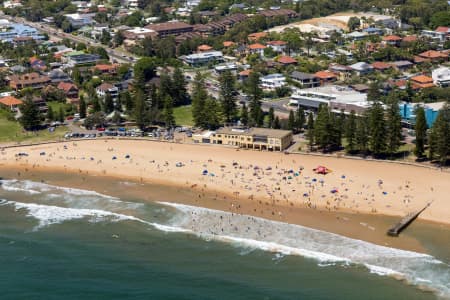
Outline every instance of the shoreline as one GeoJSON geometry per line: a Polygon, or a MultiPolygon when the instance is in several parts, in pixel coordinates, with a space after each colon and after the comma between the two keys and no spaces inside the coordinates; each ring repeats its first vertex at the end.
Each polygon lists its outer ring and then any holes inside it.
{"type": "MultiPolygon", "coordinates": [[[[331,194],[325,193],[327,199],[323,199],[324,187],[329,190],[328,181],[335,185],[343,180],[340,175],[336,177],[336,164],[327,164],[334,172],[325,176],[313,175],[306,163],[318,163],[316,157],[303,157],[299,155],[286,155],[279,153],[244,151],[226,148],[199,147],[195,145],[164,143],[145,143],[145,141],[91,140],[53,144],[26,146],[21,148],[5,149],[6,153],[0,155],[0,170],[10,174],[10,178],[33,179],[32,174],[66,174],[74,178],[63,185],[104,192],[93,183],[101,178],[108,180],[127,180],[147,185],[152,187],[159,186],[165,191],[159,191],[158,195],[163,198],[167,189],[171,190],[168,201],[256,216],[268,219],[305,226],[375,243],[381,245],[420,252],[426,252],[418,241],[411,237],[406,232],[398,238],[387,238],[386,233],[387,227],[399,220],[397,216],[401,216],[414,207],[403,201],[404,207],[390,209],[387,214],[382,208],[372,213],[376,201],[368,201],[371,205],[350,208],[345,205],[352,202],[351,196],[335,198],[335,202],[341,205],[335,209],[327,209],[327,202],[331,194]],[[255,175],[255,169],[243,166],[261,158],[273,164],[278,159],[277,169],[281,169],[283,164],[292,165],[292,160],[301,159],[305,166],[300,176],[284,180],[274,186],[274,191],[280,194],[269,197],[265,194],[271,181],[267,178],[269,171],[258,169],[263,173],[255,175]],[[300,191],[292,185],[305,187],[309,186],[311,194],[309,201],[304,201],[300,191]],[[201,175],[202,168],[210,168],[210,173],[215,172],[215,177],[201,175]],[[19,151],[28,152],[28,157],[17,158],[13,155],[19,151]],[[240,177],[245,181],[239,188],[229,181],[238,181],[240,177]],[[178,161],[183,161],[184,167],[173,167],[178,161]],[[311,176],[318,177],[314,185],[310,184],[311,176]],[[243,175],[236,178],[230,175],[234,171],[243,175]],[[239,162],[239,168],[231,168],[233,162],[239,162]],[[95,156],[94,160],[87,159],[91,155],[95,156]],[[294,199],[286,195],[298,195],[294,199]],[[319,183],[319,178],[323,178],[325,182],[319,183]],[[124,159],[124,155],[130,155],[129,159],[124,159]],[[45,150],[47,155],[39,155],[45,150]],[[187,155],[192,159],[181,158],[187,155]],[[208,159],[210,154],[215,160],[208,159]],[[99,155],[103,155],[103,160],[99,159],[99,155]],[[112,160],[113,155],[118,158],[112,160]]],[[[344,163],[347,179],[354,177],[358,172],[342,158],[328,158],[328,163],[344,163]]],[[[449,219],[436,218],[432,215],[422,219],[448,228],[449,219]]],[[[137,197],[149,201],[161,201],[160,198],[149,199],[146,192],[137,193],[137,197]]],[[[445,200],[438,203],[444,216],[450,212],[446,207],[445,200]]],[[[348,182],[339,188],[353,189],[356,179],[352,179],[353,183],[348,182]]],[[[369,192],[380,191],[376,184],[369,188],[369,192]]],[[[408,173],[414,173],[409,169],[426,170],[408,166],[399,166],[408,169],[408,173]]],[[[360,188],[356,195],[365,190],[360,188]]],[[[448,188],[443,190],[444,194],[448,192],[448,188]]],[[[434,171],[438,176],[442,172],[434,171]]],[[[288,173],[280,177],[286,177],[288,173]]]]}

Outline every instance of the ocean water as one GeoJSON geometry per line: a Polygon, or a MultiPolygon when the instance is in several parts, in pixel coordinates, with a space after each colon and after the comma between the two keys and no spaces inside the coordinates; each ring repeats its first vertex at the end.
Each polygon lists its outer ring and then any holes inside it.
{"type": "Polygon", "coordinates": [[[117,198],[86,190],[67,188],[26,180],[1,180],[0,189],[0,299],[431,299],[450,298],[450,264],[446,249],[439,249],[430,255],[384,247],[322,231],[253,217],[168,202],[146,203],[133,199],[117,198]]]}

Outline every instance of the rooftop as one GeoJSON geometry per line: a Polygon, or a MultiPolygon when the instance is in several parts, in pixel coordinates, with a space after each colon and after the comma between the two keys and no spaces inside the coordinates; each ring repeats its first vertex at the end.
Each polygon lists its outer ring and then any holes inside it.
{"type": "Polygon", "coordinates": [[[230,134],[250,136],[266,136],[270,138],[282,138],[291,134],[291,131],[285,130],[272,129],[264,128],[254,128],[224,127],[224,128],[217,129],[216,134],[230,134]]]}

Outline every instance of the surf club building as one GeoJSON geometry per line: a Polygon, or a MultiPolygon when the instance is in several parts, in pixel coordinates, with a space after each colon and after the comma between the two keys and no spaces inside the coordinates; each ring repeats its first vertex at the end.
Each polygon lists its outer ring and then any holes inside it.
{"type": "Polygon", "coordinates": [[[293,142],[293,136],[291,131],[286,130],[282,130],[262,128],[229,127],[228,127],[223,127],[214,132],[207,132],[208,136],[206,139],[201,134],[193,136],[194,143],[208,143],[212,144],[233,146],[246,149],[273,151],[282,151],[288,148],[293,142]]]}

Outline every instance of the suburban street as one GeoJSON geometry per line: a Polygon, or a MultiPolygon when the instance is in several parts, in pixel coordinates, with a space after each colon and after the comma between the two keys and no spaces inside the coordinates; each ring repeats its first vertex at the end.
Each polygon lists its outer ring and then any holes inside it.
{"type": "Polygon", "coordinates": [[[111,48],[96,41],[92,39],[82,36],[76,36],[68,33],[64,33],[62,30],[42,23],[34,22],[27,21],[26,19],[19,17],[14,17],[6,15],[1,12],[1,17],[13,22],[27,25],[35,28],[42,32],[47,33],[50,37],[62,39],[66,38],[72,41],[85,44],[88,46],[102,47],[106,50],[111,59],[115,59],[119,63],[132,63],[139,58],[138,57],[130,53],[123,50],[115,49],[111,48]]]}

